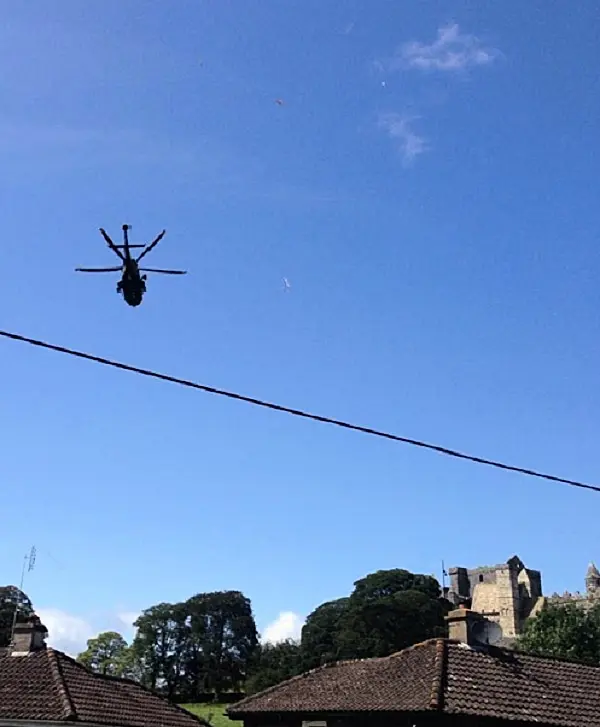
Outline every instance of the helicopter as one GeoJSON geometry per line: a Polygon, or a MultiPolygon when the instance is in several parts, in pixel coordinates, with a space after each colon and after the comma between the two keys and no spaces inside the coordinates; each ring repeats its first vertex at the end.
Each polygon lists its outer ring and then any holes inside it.
{"type": "Polygon", "coordinates": [[[117,267],[101,268],[76,268],[76,272],[122,272],[122,276],[116,288],[118,294],[122,294],[126,303],[133,307],[139,306],[146,291],[146,275],[141,275],[142,272],[151,272],[164,274],[179,275],[186,274],[186,271],[149,268],[140,268],[139,263],[160,241],[166,233],[165,229],[148,245],[129,244],[128,232],[132,227],[124,223],[122,227],[123,233],[123,245],[116,245],[102,227],[99,231],[110,248],[122,260],[122,265],[117,267]],[[130,250],[134,248],[145,248],[137,258],[132,257],[130,250]]]}

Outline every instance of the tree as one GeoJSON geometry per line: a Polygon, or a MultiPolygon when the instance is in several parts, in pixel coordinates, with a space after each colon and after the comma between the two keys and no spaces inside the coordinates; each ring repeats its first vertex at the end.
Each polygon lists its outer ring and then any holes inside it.
{"type": "Polygon", "coordinates": [[[206,692],[218,693],[228,689],[238,689],[244,682],[258,642],[257,631],[249,599],[237,590],[199,594],[182,603],[162,603],[145,610],[136,622],[137,633],[131,648],[130,667],[142,684],[153,690],[159,690],[171,697],[177,696],[193,702],[206,692]]]}
{"type": "Polygon", "coordinates": [[[16,613],[18,622],[24,620],[30,617],[34,613],[31,601],[25,593],[15,586],[4,586],[0,588],[0,647],[4,647],[9,646],[11,640],[12,628],[16,613]]]}
{"type": "Polygon", "coordinates": [[[594,664],[600,664],[600,604],[586,611],[573,604],[548,604],[537,615],[526,622],[524,630],[518,641],[518,649],[542,656],[572,659],[594,664]]]}
{"type": "Polygon", "coordinates": [[[310,614],[302,631],[302,656],[304,668],[311,668],[329,661],[348,658],[367,658],[387,655],[425,639],[447,634],[447,630],[444,618],[452,606],[441,597],[441,589],[435,578],[401,569],[377,571],[355,582],[353,592],[349,597],[323,604],[310,614]]]}
{"type": "Polygon", "coordinates": [[[416,590],[397,591],[381,598],[364,600],[351,598],[348,610],[341,622],[338,633],[339,654],[343,658],[363,658],[387,656],[411,645],[433,637],[445,635],[445,610],[441,601],[416,590]]]}
{"type": "Polygon", "coordinates": [[[192,697],[202,692],[212,692],[219,693],[227,689],[235,689],[245,682],[248,672],[248,668],[258,645],[258,636],[250,600],[238,591],[225,591],[198,594],[185,602],[185,609],[189,617],[189,640],[185,670],[189,688],[192,697]]]}
{"type": "Polygon", "coordinates": [[[122,635],[116,632],[103,632],[96,637],[88,640],[86,650],[78,655],[77,660],[85,666],[96,673],[121,677],[126,676],[130,668],[129,661],[129,647],[122,635]]]}
{"type": "Polygon", "coordinates": [[[276,644],[262,644],[258,649],[250,671],[250,675],[246,683],[246,692],[250,694],[261,691],[297,675],[302,671],[301,654],[301,648],[298,642],[291,640],[287,640],[276,644]]]}
{"type": "Polygon", "coordinates": [[[414,574],[404,569],[392,569],[390,570],[379,570],[356,581],[352,597],[355,600],[365,601],[370,600],[379,600],[403,591],[419,591],[431,599],[438,599],[442,593],[438,582],[434,577],[420,574],[414,574]]]}
{"type": "Polygon", "coordinates": [[[315,609],[307,618],[301,633],[301,654],[303,670],[308,670],[329,662],[336,661],[339,657],[338,633],[340,621],[347,611],[350,598],[346,597],[324,603],[315,609]]]}
{"type": "Polygon", "coordinates": [[[132,662],[139,668],[142,684],[153,690],[161,689],[171,698],[178,692],[183,681],[183,666],[189,639],[189,631],[188,616],[184,604],[161,603],[143,611],[135,624],[137,631],[132,647],[132,662]]]}

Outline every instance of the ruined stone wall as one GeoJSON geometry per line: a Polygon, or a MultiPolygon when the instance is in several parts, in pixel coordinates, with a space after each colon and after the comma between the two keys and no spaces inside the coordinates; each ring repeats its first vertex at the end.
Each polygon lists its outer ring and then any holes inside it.
{"type": "Polygon", "coordinates": [[[569,593],[571,592],[565,592],[562,594],[554,593],[547,598],[547,602],[551,604],[562,605],[573,604],[586,610],[600,603],[600,594],[587,594],[579,592],[569,593]]]}
{"type": "Polygon", "coordinates": [[[486,566],[470,569],[458,567],[449,569],[450,581],[450,594],[454,596],[457,603],[461,600],[473,598],[475,586],[480,583],[491,584],[495,584],[496,580],[496,572],[498,568],[503,566],[486,566]]]}
{"type": "Polygon", "coordinates": [[[499,615],[498,590],[495,583],[477,583],[474,588],[471,609],[485,616],[493,621],[499,622],[499,615]]]}
{"type": "Polygon", "coordinates": [[[507,565],[498,570],[496,576],[496,582],[498,605],[500,614],[499,621],[504,636],[509,638],[516,637],[520,631],[520,621],[519,617],[520,607],[520,597],[518,585],[518,573],[507,564],[507,565]]]}
{"type": "Polygon", "coordinates": [[[541,571],[528,569],[518,557],[514,556],[503,564],[470,569],[464,568],[451,568],[449,572],[451,583],[448,598],[457,605],[463,604],[484,615],[501,626],[504,640],[509,642],[521,633],[527,620],[537,614],[546,603],[563,605],[573,604],[580,608],[588,609],[600,602],[600,572],[593,563],[589,566],[585,580],[586,592],[566,593],[560,595],[556,593],[549,597],[543,597],[541,571]]]}
{"type": "Polygon", "coordinates": [[[513,639],[521,633],[525,622],[533,611],[539,611],[543,598],[540,572],[526,568],[520,559],[516,556],[503,564],[470,569],[460,568],[450,568],[451,584],[449,597],[455,604],[468,603],[473,610],[483,614],[490,620],[500,624],[505,639],[513,639]]]}

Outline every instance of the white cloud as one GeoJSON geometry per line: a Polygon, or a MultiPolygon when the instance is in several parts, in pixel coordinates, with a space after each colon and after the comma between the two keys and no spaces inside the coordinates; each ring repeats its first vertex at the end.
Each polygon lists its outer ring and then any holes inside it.
{"type": "Polygon", "coordinates": [[[414,116],[409,116],[396,113],[389,113],[381,116],[379,120],[379,127],[387,132],[389,136],[397,145],[406,166],[410,165],[419,155],[429,150],[430,146],[425,138],[416,133],[412,127],[412,123],[420,117],[414,116]]]}
{"type": "Polygon", "coordinates": [[[84,619],[57,609],[49,608],[40,608],[35,611],[48,630],[47,644],[74,657],[86,648],[88,639],[92,638],[96,633],[92,626],[84,619]]]}
{"type": "Polygon", "coordinates": [[[452,23],[438,29],[436,40],[429,44],[412,41],[404,44],[391,64],[391,68],[414,68],[424,70],[433,70],[449,72],[464,70],[469,67],[487,65],[494,61],[500,54],[499,50],[489,47],[485,47],[476,36],[460,32],[459,24],[452,23]]]}
{"type": "Polygon", "coordinates": [[[275,644],[290,639],[298,640],[301,634],[301,630],[305,620],[299,615],[290,611],[280,613],[276,620],[266,627],[262,638],[263,642],[275,644]]]}

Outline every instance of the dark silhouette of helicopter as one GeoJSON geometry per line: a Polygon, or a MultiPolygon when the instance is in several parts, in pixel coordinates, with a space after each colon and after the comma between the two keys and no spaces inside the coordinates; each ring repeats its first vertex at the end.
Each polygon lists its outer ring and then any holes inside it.
{"type": "Polygon", "coordinates": [[[164,274],[179,275],[186,274],[186,271],[149,268],[140,268],[139,263],[160,241],[166,233],[165,229],[148,245],[129,244],[128,231],[132,227],[126,224],[122,226],[124,240],[122,245],[117,245],[113,242],[104,229],[100,228],[100,232],[110,248],[122,260],[122,265],[118,267],[100,268],[75,268],[79,272],[122,272],[122,276],[117,285],[117,293],[122,294],[127,304],[134,307],[141,304],[146,288],[147,275],[141,275],[142,272],[151,272],[164,274]],[[132,257],[130,251],[134,248],[145,248],[137,258],[132,257]]]}

